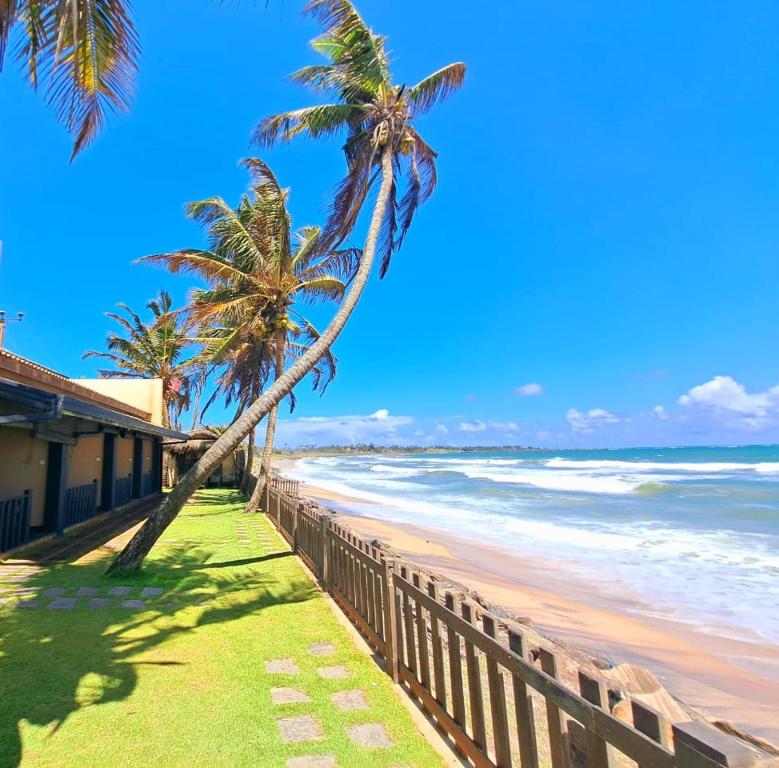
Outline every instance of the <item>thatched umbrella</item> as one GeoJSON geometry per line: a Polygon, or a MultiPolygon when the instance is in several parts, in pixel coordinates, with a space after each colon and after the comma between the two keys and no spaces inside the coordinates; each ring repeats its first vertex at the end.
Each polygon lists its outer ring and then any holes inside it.
{"type": "MultiPolygon", "coordinates": [[[[219,437],[221,433],[218,429],[206,426],[197,428],[186,433],[188,440],[170,444],[165,447],[165,451],[172,457],[177,457],[192,456],[192,464],[208,450],[219,437]]],[[[177,468],[180,468],[179,461],[175,461],[177,468]]],[[[236,459],[235,465],[238,469],[239,463],[236,459]]]]}

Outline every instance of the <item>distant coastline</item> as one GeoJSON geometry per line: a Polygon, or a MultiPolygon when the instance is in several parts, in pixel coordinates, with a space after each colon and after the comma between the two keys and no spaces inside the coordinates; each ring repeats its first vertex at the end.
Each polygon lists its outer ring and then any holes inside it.
{"type": "Polygon", "coordinates": [[[317,446],[304,446],[293,448],[274,449],[273,454],[274,458],[333,456],[338,455],[405,454],[427,454],[468,452],[472,453],[485,452],[515,452],[538,451],[554,451],[559,449],[553,448],[543,448],[515,445],[493,446],[444,446],[440,445],[428,446],[403,446],[397,445],[383,446],[370,443],[364,444],[317,446]]]}
{"type": "MultiPolygon", "coordinates": [[[[309,445],[294,447],[274,448],[273,457],[278,459],[347,455],[425,454],[464,453],[559,452],[585,453],[595,451],[617,452],[622,451],[644,451],[648,450],[679,451],[688,449],[715,450],[727,449],[732,450],[756,448],[779,448],[778,443],[749,443],[736,445],[724,444],[657,446],[629,446],[621,448],[561,447],[545,447],[514,445],[487,445],[465,446],[441,445],[422,446],[414,445],[378,445],[371,443],[359,443],[355,444],[337,444],[321,446],[309,445]]],[[[261,447],[257,447],[256,452],[261,454],[261,447]]]]}

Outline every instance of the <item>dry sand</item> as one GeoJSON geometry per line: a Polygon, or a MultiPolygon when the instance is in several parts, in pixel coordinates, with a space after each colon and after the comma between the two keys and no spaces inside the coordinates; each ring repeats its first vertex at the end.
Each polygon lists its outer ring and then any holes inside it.
{"type": "MultiPolygon", "coordinates": [[[[670,692],[714,720],[724,720],[775,744],[779,744],[779,647],[757,640],[751,642],[705,633],[691,625],[641,614],[639,606],[628,598],[622,599],[595,594],[590,585],[556,569],[542,559],[512,554],[497,548],[407,524],[392,524],[371,518],[365,501],[304,484],[301,493],[336,508],[340,518],[364,536],[379,539],[420,565],[476,590],[482,597],[516,615],[530,618],[536,629],[587,652],[649,667],[670,692]],[[359,505],[360,514],[353,514],[354,505],[359,505]]],[[[292,462],[280,462],[279,470],[292,469],[292,462]]]]}

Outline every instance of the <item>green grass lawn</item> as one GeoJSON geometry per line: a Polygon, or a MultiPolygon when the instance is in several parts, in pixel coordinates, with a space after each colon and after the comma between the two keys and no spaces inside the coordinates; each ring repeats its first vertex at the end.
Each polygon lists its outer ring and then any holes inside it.
{"type": "Polygon", "coordinates": [[[392,691],[389,678],[360,650],[262,515],[243,516],[240,496],[228,490],[202,490],[164,535],[139,576],[117,579],[103,576],[108,560],[101,555],[43,570],[24,584],[0,584],[6,590],[34,587],[40,598],[38,607],[16,608],[13,602],[0,609],[0,766],[284,766],[290,756],[332,754],[338,766],[440,766],[441,760],[413,727],[409,714],[392,691]],[[281,740],[276,718],[310,713],[320,722],[324,736],[320,741],[288,745],[281,740]],[[347,738],[347,727],[360,722],[383,723],[394,742],[393,747],[369,750],[355,745],[347,738]],[[370,708],[341,713],[330,699],[331,693],[349,689],[364,689],[370,708]],[[54,598],[41,596],[49,588],[66,588],[65,597],[74,597],[80,587],[97,589],[94,597],[79,597],[72,610],[47,609],[54,598]],[[312,703],[272,706],[270,687],[289,686],[302,689],[313,699],[312,703]],[[301,671],[295,677],[269,675],[264,661],[292,657],[301,671]],[[352,674],[348,679],[324,680],[315,670],[321,665],[345,665],[352,674]],[[138,599],[143,587],[162,587],[163,595],[145,598],[145,608],[121,607],[123,599],[138,599]],[[320,640],[335,643],[336,655],[318,659],[308,654],[307,646],[320,640]],[[132,588],[129,595],[109,597],[109,590],[120,585],[132,588]],[[89,600],[109,598],[107,607],[89,608],[89,600]]]}

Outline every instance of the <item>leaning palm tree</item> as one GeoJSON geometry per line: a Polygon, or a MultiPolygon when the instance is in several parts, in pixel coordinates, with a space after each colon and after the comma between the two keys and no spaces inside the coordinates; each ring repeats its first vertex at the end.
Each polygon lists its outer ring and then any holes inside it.
{"type": "Polygon", "coordinates": [[[255,139],[265,146],[303,134],[315,138],[345,133],[346,176],[335,193],[332,214],[320,241],[322,248],[332,247],[354,230],[361,207],[373,187],[379,183],[359,268],[339,309],[319,339],[260,396],[198,462],[146,522],[112,564],[111,571],[137,570],[154,543],[175,517],[202,480],[313,367],[335,341],[356,306],[368,281],[377,251],[381,254],[381,267],[384,273],[410,226],[417,209],[431,194],[436,183],[435,153],[414,128],[414,120],[460,87],[464,80],[465,66],[459,63],[446,66],[411,87],[393,83],[384,38],[371,31],[349,0],[312,0],[306,10],[321,21],[326,31],[312,44],[327,60],[325,64],[300,70],[294,77],[318,92],[332,95],[332,102],[270,117],[259,123],[255,139]]]}
{"type": "Polygon", "coordinates": [[[113,362],[114,369],[99,370],[99,376],[106,378],[158,378],[162,380],[164,407],[162,416],[164,427],[176,426],[183,411],[189,406],[191,385],[192,360],[184,357],[189,343],[178,313],[173,311],[171,296],[165,291],[160,291],[159,296],[146,304],[152,315],[152,322],[146,323],[125,304],[118,304],[123,314],[111,313],[105,314],[120,325],[125,333],[109,333],[106,344],[108,351],[86,351],[83,358],[98,357],[113,362]]]}
{"type": "MultiPolygon", "coordinates": [[[[318,227],[303,228],[293,236],[287,205],[288,193],[280,185],[270,168],[256,157],[242,162],[252,175],[251,194],[244,195],[235,210],[219,197],[189,205],[190,215],[208,228],[209,251],[188,249],[143,257],[142,262],[165,265],[171,272],[190,272],[212,283],[208,288],[194,291],[187,312],[190,322],[201,329],[198,340],[204,344],[199,359],[223,368],[215,394],[223,392],[227,403],[237,402],[240,413],[258,398],[272,367],[276,380],[283,374],[286,358],[297,359],[320,335],[294,304],[340,300],[359,263],[360,250],[352,248],[321,251],[318,227]]],[[[255,508],[268,473],[278,411],[277,403],[268,416],[261,469],[255,493],[247,509],[255,508]]],[[[335,373],[335,361],[328,351],[312,370],[314,388],[323,391],[335,373]]],[[[249,434],[249,461],[254,455],[254,429],[249,434]]]]}

